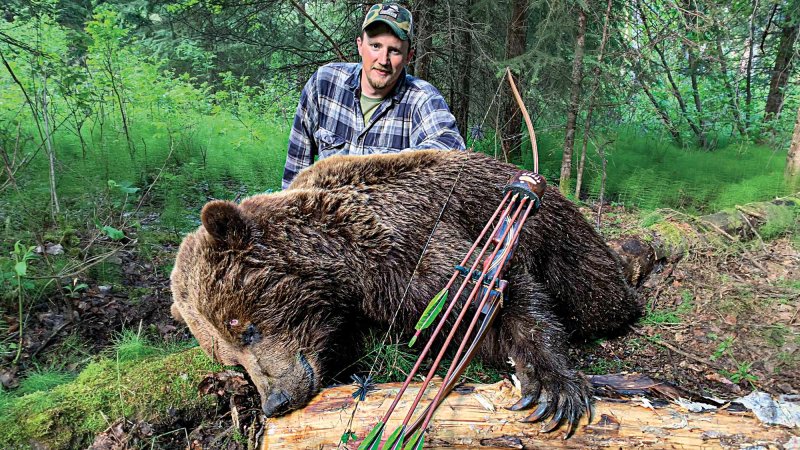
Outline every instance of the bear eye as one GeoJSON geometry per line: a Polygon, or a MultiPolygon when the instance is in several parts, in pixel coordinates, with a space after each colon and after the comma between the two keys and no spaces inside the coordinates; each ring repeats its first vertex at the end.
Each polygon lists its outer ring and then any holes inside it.
{"type": "Polygon", "coordinates": [[[259,342],[261,339],[261,335],[253,324],[250,324],[247,328],[242,334],[242,343],[245,347],[255,343],[259,342]]]}

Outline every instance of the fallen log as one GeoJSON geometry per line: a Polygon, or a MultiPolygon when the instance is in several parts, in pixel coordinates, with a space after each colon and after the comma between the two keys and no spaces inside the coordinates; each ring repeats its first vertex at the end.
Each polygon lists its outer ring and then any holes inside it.
{"type": "Polygon", "coordinates": [[[652,213],[654,222],[644,228],[645,233],[639,236],[627,236],[611,240],[607,243],[621,257],[625,275],[632,285],[639,286],[659,262],[675,263],[699,246],[718,248],[729,244],[757,239],[763,243],[763,239],[772,238],[783,233],[798,231],[798,219],[800,219],[800,193],[794,195],[765,202],[750,203],[703,216],[692,216],[672,210],[659,210],[652,213]]]}
{"type": "MultiPolygon", "coordinates": [[[[509,381],[502,381],[491,385],[466,384],[456,388],[445,400],[437,412],[428,430],[425,448],[438,449],[497,449],[558,448],[575,449],[598,448],[799,448],[798,429],[763,425],[750,411],[723,406],[712,411],[696,413],[676,404],[637,396],[627,399],[600,398],[595,402],[593,420],[589,423],[584,419],[574,436],[565,441],[563,431],[539,433],[541,425],[518,422],[528,414],[504,409],[516,401],[518,392],[509,381]]],[[[359,403],[350,427],[358,439],[345,445],[338,444],[348,426],[355,403],[351,395],[355,387],[348,385],[326,389],[314,398],[308,406],[283,417],[268,419],[261,450],[354,448],[381,417],[400,387],[400,383],[382,384],[363,401],[359,403]]],[[[655,391],[634,382],[626,392],[635,396],[638,392],[656,392],[658,383],[653,384],[655,391]]],[[[412,384],[398,409],[406,408],[419,388],[412,384]]],[[[398,419],[390,420],[383,438],[399,425],[402,414],[397,414],[398,419]]],[[[433,400],[441,380],[424,394],[428,402],[433,400]]],[[[626,390],[617,386],[615,391],[626,390]]]]}

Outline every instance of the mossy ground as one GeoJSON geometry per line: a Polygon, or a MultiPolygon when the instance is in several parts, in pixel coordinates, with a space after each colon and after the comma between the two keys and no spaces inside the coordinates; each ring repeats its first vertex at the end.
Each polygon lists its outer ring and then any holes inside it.
{"type": "Polygon", "coordinates": [[[25,448],[43,445],[47,448],[86,448],[96,434],[108,427],[113,420],[121,417],[152,422],[163,422],[177,412],[185,417],[213,411],[214,403],[210,398],[198,396],[197,386],[206,375],[222,368],[213,362],[197,347],[165,355],[163,349],[152,347],[148,350],[144,348],[121,350],[128,353],[112,355],[89,364],[74,380],[55,387],[18,396],[4,394],[0,401],[0,449],[25,448]]]}

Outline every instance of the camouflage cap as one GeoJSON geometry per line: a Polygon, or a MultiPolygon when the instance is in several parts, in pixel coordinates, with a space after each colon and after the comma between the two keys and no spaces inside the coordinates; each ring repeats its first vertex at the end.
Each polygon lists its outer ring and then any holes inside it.
{"type": "Polygon", "coordinates": [[[377,22],[382,22],[390,26],[395,35],[402,40],[407,41],[411,41],[413,34],[413,23],[411,13],[405,8],[397,4],[391,3],[385,4],[376,4],[372,6],[366,15],[362,27],[362,31],[371,25],[377,22]]]}

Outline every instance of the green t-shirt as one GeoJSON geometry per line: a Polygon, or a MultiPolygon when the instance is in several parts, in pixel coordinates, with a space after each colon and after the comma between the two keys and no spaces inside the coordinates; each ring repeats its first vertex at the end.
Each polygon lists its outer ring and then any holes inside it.
{"type": "Polygon", "coordinates": [[[360,99],[360,104],[364,119],[365,124],[369,122],[372,115],[377,108],[383,100],[383,98],[373,98],[366,96],[361,92],[360,99]]]}

